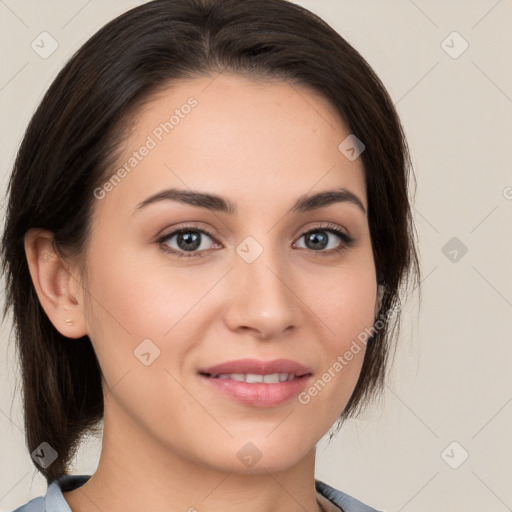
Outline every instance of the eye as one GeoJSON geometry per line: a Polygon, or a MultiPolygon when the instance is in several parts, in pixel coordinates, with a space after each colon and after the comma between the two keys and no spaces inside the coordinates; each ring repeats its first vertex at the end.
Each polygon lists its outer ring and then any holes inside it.
{"type": "MultiPolygon", "coordinates": [[[[168,252],[178,257],[202,257],[212,246],[222,247],[208,232],[196,226],[189,225],[172,231],[161,236],[157,241],[162,246],[164,251],[168,252]],[[208,243],[207,239],[215,243],[208,243]]],[[[339,253],[351,247],[356,240],[336,226],[332,224],[316,226],[301,235],[299,239],[305,238],[305,247],[298,247],[302,249],[308,249],[320,255],[327,256],[339,253]],[[336,238],[342,242],[336,243],[336,238]]]]}
{"type": "Polygon", "coordinates": [[[214,240],[210,234],[204,230],[193,226],[186,226],[166,234],[158,239],[158,243],[164,246],[164,250],[173,254],[179,257],[189,257],[202,256],[202,253],[208,249],[208,242],[205,243],[205,237],[211,240],[214,240]],[[173,247],[174,243],[178,247],[173,247]]]}
{"type": "Polygon", "coordinates": [[[355,239],[337,227],[336,225],[330,224],[326,225],[319,225],[304,233],[303,233],[299,239],[305,238],[305,247],[300,248],[312,249],[314,251],[326,256],[339,253],[351,247],[355,241],[355,239]],[[343,241],[337,243],[333,238],[337,238],[343,241]],[[323,250],[327,248],[328,250],[323,250]]]}

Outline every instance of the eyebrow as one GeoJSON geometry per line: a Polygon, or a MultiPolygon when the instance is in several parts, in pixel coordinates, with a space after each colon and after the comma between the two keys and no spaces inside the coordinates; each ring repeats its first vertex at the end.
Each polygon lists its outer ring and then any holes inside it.
{"type": "MultiPolygon", "coordinates": [[[[190,190],[172,189],[166,189],[151,196],[139,203],[135,210],[135,212],[151,204],[162,201],[167,200],[180,202],[214,211],[230,214],[235,214],[237,210],[236,204],[226,198],[213,194],[190,190]]],[[[335,203],[345,202],[356,205],[366,216],[366,210],[362,202],[357,195],[345,188],[336,189],[324,191],[310,195],[303,195],[299,197],[288,213],[300,213],[328,206],[335,203]]]]}

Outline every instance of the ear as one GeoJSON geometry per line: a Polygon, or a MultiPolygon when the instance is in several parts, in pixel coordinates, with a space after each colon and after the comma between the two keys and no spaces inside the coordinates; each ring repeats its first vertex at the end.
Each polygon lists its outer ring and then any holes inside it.
{"type": "Polygon", "coordinates": [[[376,321],[381,308],[383,295],[384,295],[385,287],[384,283],[379,281],[378,283],[377,290],[377,294],[375,306],[374,315],[376,321]]]}
{"type": "Polygon", "coordinates": [[[37,228],[33,228],[26,233],[24,239],[25,252],[31,277],[41,305],[56,329],[63,335],[70,338],[78,338],[87,334],[84,314],[82,289],[77,275],[72,274],[67,265],[55,248],[53,232],[37,228]]]}

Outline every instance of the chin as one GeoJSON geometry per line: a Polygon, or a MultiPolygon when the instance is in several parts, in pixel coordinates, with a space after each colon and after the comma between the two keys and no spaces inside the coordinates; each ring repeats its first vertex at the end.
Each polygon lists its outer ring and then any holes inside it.
{"type": "Polygon", "coordinates": [[[263,434],[248,436],[243,439],[231,440],[228,446],[221,447],[219,455],[213,454],[212,465],[218,469],[227,472],[256,475],[284,471],[297,464],[315,447],[314,443],[310,446],[303,437],[292,443],[289,436],[285,439],[277,434],[277,430],[269,436],[267,430],[263,434]],[[270,439],[275,436],[273,440],[270,439]]]}

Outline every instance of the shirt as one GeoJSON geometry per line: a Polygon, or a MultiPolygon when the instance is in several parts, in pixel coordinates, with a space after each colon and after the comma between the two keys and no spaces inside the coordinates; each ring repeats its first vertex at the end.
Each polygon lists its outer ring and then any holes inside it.
{"type": "MultiPolygon", "coordinates": [[[[34,498],[25,504],[12,512],[72,512],[63,495],[63,492],[74,490],[82,485],[89,479],[91,475],[63,475],[55,480],[48,486],[46,495],[34,498]]],[[[375,509],[338,490],[319,480],[315,480],[315,487],[318,493],[333,504],[341,508],[345,512],[380,512],[375,509]]]]}

